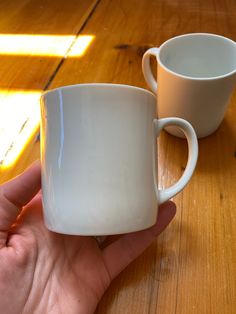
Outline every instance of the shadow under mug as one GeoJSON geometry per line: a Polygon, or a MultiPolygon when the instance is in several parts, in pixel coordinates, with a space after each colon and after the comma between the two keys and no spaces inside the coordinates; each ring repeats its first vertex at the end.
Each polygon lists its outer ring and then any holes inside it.
{"type": "MultiPolygon", "coordinates": [[[[152,48],[146,51],[143,57],[142,67],[144,76],[147,83],[153,92],[157,93],[158,111],[158,117],[161,118],[170,116],[183,118],[190,122],[194,128],[199,138],[208,136],[218,128],[223,119],[231,95],[235,86],[236,80],[236,43],[229,39],[219,35],[204,33],[195,33],[178,36],[170,39],[165,42],[158,48],[152,48]],[[151,71],[150,60],[150,56],[155,56],[158,64],[158,69],[157,82],[151,71]]],[[[177,129],[172,127],[167,129],[168,132],[174,135],[182,137],[182,133],[177,129]]]]}
{"type": "Polygon", "coordinates": [[[145,229],[155,224],[158,211],[158,205],[168,200],[183,189],[192,176],[197,161],[198,149],[197,139],[191,124],[179,118],[156,119],[156,98],[151,92],[133,86],[109,84],[82,84],[59,88],[44,93],[41,98],[41,151],[42,173],[42,186],[44,217],[46,225],[50,230],[61,233],[80,235],[97,235],[118,234],[145,229]],[[157,151],[156,139],[163,128],[168,125],[176,125],[184,132],[188,142],[189,155],[186,169],[182,176],[173,186],[162,190],[158,189],[157,174],[157,151]]]}

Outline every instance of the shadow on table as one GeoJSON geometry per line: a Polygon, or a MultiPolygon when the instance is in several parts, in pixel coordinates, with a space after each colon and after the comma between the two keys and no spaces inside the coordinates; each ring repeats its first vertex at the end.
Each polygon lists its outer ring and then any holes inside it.
{"type": "MultiPolygon", "coordinates": [[[[202,173],[215,173],[220,170],[226,173],[231,171],[235,168],[236,154],[236,132],[232,125],[225,119],[224,119],[217,131],[213,134],[207,137],[198,140],[199,148],[198,162],[195,171],[202,173]]],[[[165,162],[165,171],[171,171],[170,169],[174,170],[180,177],[185,169],[187,160],[187,145],[185,139],[178,138],[167,133],[165,131],[160,137],[159,144],[160,148],[159,151],[164,156],[165,162]]]]}
{"type": "Polygon", "coordinates": [[[197,171],[202,172],[210,173],[214,173],[220,170],[221,171],[228,172],[235,168],[236,154],[236,134],[232,126],[228,123],[227,119],[224,119],[218,130],[213,134],[206,138],[199,140],[199,156],[198,160],[197,171]]]}

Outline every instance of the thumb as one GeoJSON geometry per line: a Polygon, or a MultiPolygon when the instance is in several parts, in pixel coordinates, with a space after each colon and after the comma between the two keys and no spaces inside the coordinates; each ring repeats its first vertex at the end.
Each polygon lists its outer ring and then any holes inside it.
{"type": "Polygon", "coordinates": [[[156,224],[152,227],[148,229],[136,232],[123,235],[116,241],[104,248],[102,253],[103,255],[104,262],[109,272],[111,278],[113,279],[130,263],[144,251],[151,243],[167,226],[171,221],[175,215],[176,211],[176,207],[174,203],[169,201],[159,207],[158,218],[156,224]]]}
{"type": "Polygon", "coordinates": [[[22,208],[24,206],[36,195],[39,190],[41,185],[40,174],[40,165],[39,161],[37,161],[23,173],[10,181],[0,186],[0,249],[5,245],[7,239],[7,235],[10,227],[14,223],[22,208]]]}

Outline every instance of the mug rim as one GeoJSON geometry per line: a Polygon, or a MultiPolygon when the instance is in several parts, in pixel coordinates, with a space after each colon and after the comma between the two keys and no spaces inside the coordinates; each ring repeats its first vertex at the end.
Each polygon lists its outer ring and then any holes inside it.
{"type": "Polygon", "coordinates": [[[233,70],[224,74],[216,76],[208,77],[198,77],[188,76],[174,71],[170,69],[161,61],[160,57],[160,53],[164,46],[170,42],[179,38],[188,37],[202,36],[215,37],[223,39],[234,45],[236,50],[236,42],[231,39],[228,38],[221,35],[216,34],[212,33],[203,33],[197,32],[195,33],[189,33],[180,35],[170,38],[160,45],[158,54],[156,55],[158,63],[168,72],[174,75],[185,79],[192,80],[201,81],[206,80],[206,81],[222,79],[230,76],[236,73],[236,68],[233,70]]]}
{"type": "Polygon", "coordinates": [[[63,86],[48,90],[44,91],[41,95],[41,98],[57,91],[62,90],[73,89],[91,86],[106,86],[108,87],[129,89],[140,91],[144,93],[148,94],[156,98],[156,95],[152,92],[146,89],[139,87],[131,85],[125,84],[107,83],[77,83],[79,84],[63,85],[63,86]]]}

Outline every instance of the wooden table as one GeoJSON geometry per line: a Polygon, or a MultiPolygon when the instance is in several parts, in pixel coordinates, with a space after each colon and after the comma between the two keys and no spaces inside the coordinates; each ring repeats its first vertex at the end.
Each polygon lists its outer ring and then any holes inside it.
{"type": "MultiPolygon", "coordinates": [[[[33,160],[39,158],[38,123],[38,99],[42,91],[64,85],[87,82],[105,82],[129,84],[147,88],[141,70],[142,53],[149,47],[158,46],[167,39],[176,35],[192,32],[208,32],[217,33],[236,40],[236,3],[232,0],[192,0],[186,1],[164,0],[128,0],[124,1],[106,0],[54,0],[0,1],[0,152],[1,167],[0,180],[3,182],[23,171],[33,160]]],[[[234,93],[223,123],[215,134],[199,141],[199,160],[195,174],[186,189],[174,199],[178,209],[175,219],[160,237],[130,266],[114,281],[103,298],[97,310],[98,314],[153,313],[171,314],[236,313],[236,94],[234,93]]],[[[167,186],[174,182],[181,174],[185,165],[187,150],[185,141],[163,133],[159,141],[159,174],[162,186],[167,186]]]]}

